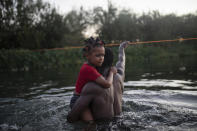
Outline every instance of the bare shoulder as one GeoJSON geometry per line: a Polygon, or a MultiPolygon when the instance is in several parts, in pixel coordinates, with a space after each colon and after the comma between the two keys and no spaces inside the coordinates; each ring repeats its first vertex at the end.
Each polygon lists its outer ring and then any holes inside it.
{"type": "Polygon", "coordinates": [[[104,88],[103,88],[99,85],[94,82],[87,82],[89,83],[85,84],[82,90],[82,93],[88,94],[86,93],[91,94],[89,93],[94,94],[98,94],[103,92],[104,88]]]}

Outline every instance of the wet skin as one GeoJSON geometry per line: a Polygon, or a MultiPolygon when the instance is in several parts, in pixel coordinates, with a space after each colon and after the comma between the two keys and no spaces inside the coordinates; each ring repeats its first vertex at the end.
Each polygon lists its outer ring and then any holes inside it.
{"type": "MultiPolygon", "coordinates": [[[[124,87],[123,84],[124,80],[125,68],[125,54],[124,50],[126,46],[127,43],[124,42],[120,45],[119,50],[119,59],[116,65],[116,67],[118,71],[113,80],[113,85],[109,88],[105,89],[93,82],[90,82],[86,84],[82,90],[80,98],[78,99],[72,109],[69,113],[66,119],[70,122],[74,122],[80,120],[80,115],[86,108],[90,107],[94,118],[96,120],[103,120],[110,119],[114,116],[119,115],[122,111],[122,95],[124,87]]],[[[106,70],[110,70],[108,69],[106,68],[106,70]]]]}

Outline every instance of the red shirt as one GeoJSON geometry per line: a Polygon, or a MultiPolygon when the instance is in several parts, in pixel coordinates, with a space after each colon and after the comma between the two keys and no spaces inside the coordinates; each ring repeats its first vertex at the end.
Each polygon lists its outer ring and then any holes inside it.
{"type": "Polygon", "coordinates": [[[76,84],[76,86],[75,91],[80,94],[82,89],[85,84],[91,81],[95,81],[97,78],[101,76],[101,74],[93,67],[85,63],[86,64],[83,64],[80,70],[76,84]]]}

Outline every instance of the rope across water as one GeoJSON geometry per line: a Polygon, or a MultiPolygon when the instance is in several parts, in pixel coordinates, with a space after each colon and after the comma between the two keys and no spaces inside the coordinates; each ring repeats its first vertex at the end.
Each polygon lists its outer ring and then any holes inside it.
{"type": "MultiPolygon", "coordinates": [[[[179,41],[179,42],[191,40],[197,40],[197,38],[178,38],[180,39],[169,40],[165,40],[151,41],[143,41],[129,42],[129,45],[141,44],[145,44],[149,43],[149,44],[153,43],[157,43],[172,42],[179,41]]],[[[83,48],[83,46],[69,46],[71,47],[59,48],[45,49],[32,50],[35,51],[39,51],[54,50],[67,50],[72,49],[83,48]]],[[[112,44],[108,44],[106,45],[107,47],[118,46],[121,44],[119,43],[120,44],[114,43],[110,43],[112,44]]]]}

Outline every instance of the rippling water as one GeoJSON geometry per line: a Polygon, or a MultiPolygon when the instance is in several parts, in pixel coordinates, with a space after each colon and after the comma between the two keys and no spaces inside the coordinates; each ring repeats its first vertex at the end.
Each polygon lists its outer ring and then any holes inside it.
{"type": "MultiPolygon", "coordinates": [[[[128,131],[133,130],[158,131],[162,130],[193,131],[197,131],[197,80],[197,74],[195,73],[175,77],[169,74],[158,73],[152,74],[148,73],[144,73],[138,79],[132,80],[131,78],[127,78],[124,84],[125,85],[125,89],[123,97],[123,111],[122,115],[109,122],[97,123],[97,130],[101,128],[107,128],[113,131],[128,131]]],[[[69,103],[74,87],[67,83],[64,84],[65,78],[60,75],[56,74],[56,80],[51,77],[46,79],[39,74],[34,76],[28,77],[23,74],[22,76],[16,75],[17,76],[5,74],[1,75],[0,96],[0,130],[5,131],[9,130],[33,131],[72,131],[85,129],[88,125],[80,122],[73,124],[67,123],[66,118],[69,108],[69,103]]]]}

